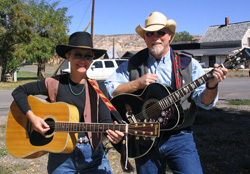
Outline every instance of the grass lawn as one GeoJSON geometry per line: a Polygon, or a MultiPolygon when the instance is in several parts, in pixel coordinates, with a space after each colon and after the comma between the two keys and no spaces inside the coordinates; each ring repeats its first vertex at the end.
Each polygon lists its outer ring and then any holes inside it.
{"type": "MultiPolygon", "coordinates": [[[[0,82],[0,90],[3,89],[10,90],[14,89],[19,86],[25,84],[29,82],[35,81],[39,80],[37,78],[37,73],[33,72],[25,71],[19,71],[17,74],[17,82],[0,82]]],[[[46,73],[45,76],[48,77],[52,75],[53,74],[50,74],[46,73]]]]}

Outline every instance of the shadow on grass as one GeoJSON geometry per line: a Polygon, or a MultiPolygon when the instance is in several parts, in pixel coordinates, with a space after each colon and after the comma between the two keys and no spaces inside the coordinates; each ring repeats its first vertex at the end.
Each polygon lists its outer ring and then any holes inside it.
{"type": "Polygon", "coordinates": [[[204,174],[216,173],[223,174],[231,174],[250,173],[250,145],[249,147],[250,141],[249,137],[250,125],[250,112],[247,110],[241,110],[229,108],[215,108],[208,110],[199,109],[193,128],[194,132],[194,136],[196,143],[197,148],[199,153],[202,165],[204,174]]]}
{"type": "Polygon", "coordinates": [[[20,81],[34,80],[38,80],[38,78],[36,77],[18,77],[17,80],[20,81]]]}

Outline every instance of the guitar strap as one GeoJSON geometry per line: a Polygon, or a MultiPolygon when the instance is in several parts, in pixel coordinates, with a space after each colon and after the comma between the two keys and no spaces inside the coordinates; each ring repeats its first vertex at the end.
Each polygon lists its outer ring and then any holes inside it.
{"type": "Polygon", "coordinates": [[[111,112],[112,110],[117,111],[116,109],[112,104],[106,97],[102,92],[93,81],[92,79],[88,79],[89,82],[92,86],[103,101],[111,112]]]}
{"type": "MultiPolygon", "coordinates": [[[[92,79],[88,79],[88,81],[92,86],[103,101],[111,112],[118,122],[121,123],[125,123],[123,122],[122,122],[121,117],[119,113],[113,105],[106,97],[96,84],[94,83],[92,79]]],[[[125,149],[124,148],[125,153],[123,152],[121,152],[121,162],[124,166],[123,165],[125,171],[128,171],[133,170],[131,165],[128,161],[128,136],[129,135],[125,134],[125,140],[122,141],[122,144],[125,149]],[[122,162],[123,158],[125,158],[124,161],[123,160],[122,162]]]]}
{"type": "Polygon", "coordinates": [[[176,52],[175,51],[172,58],[173,60],[172,59],[173,64],[174,76],[175,77],[176,89],[177,89],[181,88],[182,84],[181,86],[181,78],[180,74],[181,66],[180,57],[178,53],[176,52]]]}

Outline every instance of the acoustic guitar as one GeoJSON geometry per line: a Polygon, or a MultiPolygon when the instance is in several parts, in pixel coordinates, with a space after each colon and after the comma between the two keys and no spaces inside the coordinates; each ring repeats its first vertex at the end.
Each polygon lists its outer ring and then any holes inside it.
{"type": "Polygon", "coordinates": [[[104,132],[109,129],[114,131],[118,130],[126,134],[140,137],[141,136],[150,138],[159,137],[159,123],[144,123],[122,124],[94,123],[79,123],[79,114],[77,109],[75,106],[62,102],[50,103],[41,101],[41,100],[33,96],[28,96],[28,101],[34,114],[43,119],[50,126],[50,130],[43,135],[33,130],[32,126],[29,121],[16,104],[14,100],[10,107],[7,123],[6,132],[6,147],[8,152],[13,156],[19,158],[37,158],[49,152],[58,153],[69,153],[73,151],[77,142],[78,132],[104,132]]]}

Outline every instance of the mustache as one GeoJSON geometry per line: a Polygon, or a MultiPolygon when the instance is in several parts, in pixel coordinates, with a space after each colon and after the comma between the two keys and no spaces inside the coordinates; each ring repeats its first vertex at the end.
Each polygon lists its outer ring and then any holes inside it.
{"type": "Polygon", "coordinates": [[[150,45],[161,44],[164,42],[160,41],[154,41],[150,43],[152,44],[150,45]]]}

